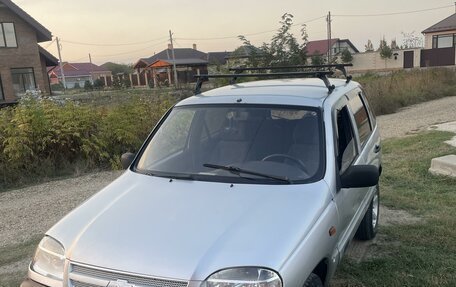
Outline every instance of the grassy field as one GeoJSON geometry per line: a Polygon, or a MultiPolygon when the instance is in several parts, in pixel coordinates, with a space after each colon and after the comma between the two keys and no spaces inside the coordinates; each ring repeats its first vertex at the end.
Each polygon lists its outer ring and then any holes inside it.
{"type": "Polygon", "coordinates": [[[443,143],[455,134],[440,132],[429,132],[406,138],[387,140],[384,144],[384,172],[381,179],[381,198],[383,204],[390,208],[406,210],[410,213],[423,219],[419,223],[407,225],[395,225],[380,227],[379,236],[384,239],[378,241],[371,249],[371,258],[361,262],[357,262],[349,258],[345,258],[336,275],[335,286],[456,286],[456,179],[434,176],[427,172],[432,158],[449,154],[456,154],[456,149],[443,143]]]}
{"type": "Polygon", "coordinates": [[[379,75],[372,73],[367,73],[360,77],[355,77],[354,80],[360,82],[363,86],[365,90],[370,104],[377,115],[389,114],[397,111],[401,108],[415,104],[444,97],[456,95],[456,73],[455,69],[437,68],[406,71],[396,71],[386,75],[379,75]]]}

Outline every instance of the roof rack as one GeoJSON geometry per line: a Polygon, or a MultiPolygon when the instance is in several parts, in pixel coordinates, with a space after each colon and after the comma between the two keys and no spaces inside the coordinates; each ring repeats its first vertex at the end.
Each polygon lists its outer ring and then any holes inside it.
{"type": "Polygon", "coordinates": [[[236,73],[241,73],[245,71],[256,71],[273,70],[296,69],[306,69],[325,68],[329,70],[333,68],[342,72],[345,78],[347,83],[352,79],[352,76],[347,74],[346,68],[344,67],[351,67],[353,66],[352,62],[347,64],[336,64],[314,65],[306,65],[284,66],[279,66],[261,67],[257,67],[253,68],[249,67],[237,67],[231,68],[228,70],[233,71],[236,73]]]}
{"type": "Polygon", "coordinates": [[[353,65],[351,64],[333,64],[331,65],[311,65],[289,66],[261,67],[252,68],[240,67],[230,68],[229,70],[235,72],[232,74],[202,74],[193,76],[197,79],[195,90],[195,94],[201,93],[201,89],[203,82],[208,80],[210,78],[231,78],[230,84],[235,84],[237,79],[243,77],[295,77],[299,76],[306,77],[317,77],[323,81],[328,90],[328,94],[331,94],[335,87],[334,85],[331,85],[327,76],[333,75],[334,71],[330,68],[334,68],[341,71],[344,75],[347,83],[353,78],[347,74],[345,67],[353,65]],[[305,69],[308,71],[265,73],[257,73],[241,74],[245,71],[261,71],[284,70],[287,69],[305,69]],[[310,71],[316,68],[322,69],[326,69],[324,70],[310,71]]]}

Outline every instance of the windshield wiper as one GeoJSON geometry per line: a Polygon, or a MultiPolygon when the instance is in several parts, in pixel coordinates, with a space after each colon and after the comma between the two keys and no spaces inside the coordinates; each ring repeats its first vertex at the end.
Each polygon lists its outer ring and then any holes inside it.
{"type": "Polygon", "coordinates": [[[293,182],[287,177],[266,174],[244,169],[238,167],[232,166],[226,165],[228,166],[213,164],[207,163],[202,165],[205,166],[203,167],[218,169],[229,171],[231,173],[240,176],[241,173],[252,175],[275,180],[279,181],[283,181],[291,184],[293,182]]]}
{"type": "Polygon", "coordinates": [[[193,175],[189,174],[183,174],[159,173],[144,171],[138,171],[141,173],[146,175],[160,177],[172,179],[185,180],[195,180],[195,178],[193,175]]]}

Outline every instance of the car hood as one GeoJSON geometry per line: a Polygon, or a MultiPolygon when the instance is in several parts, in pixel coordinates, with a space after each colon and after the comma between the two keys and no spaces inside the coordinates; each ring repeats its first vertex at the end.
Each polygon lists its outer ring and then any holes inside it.
{"type": "Polygon", "coordinates": [[[326,183],[322,181],[316,183],[301,185],[268,185],[234,184],[194,181],[173,180],[143,175],[129,171],[74,210],[48,231],[48,235],[60,241],[65,248],[66,256],[70,261],[111,269],[159,277],[186,280],[203,280],[212,273],[223,268],[238,266],[262,266],[278,270],[308,232],[331,200],[326,183]]]}

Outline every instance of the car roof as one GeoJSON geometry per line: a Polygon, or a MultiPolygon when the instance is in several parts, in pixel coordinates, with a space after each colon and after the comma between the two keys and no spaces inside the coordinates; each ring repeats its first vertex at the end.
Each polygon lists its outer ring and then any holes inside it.
{"type": "Polygon", "coordinates": [[[265,80],[234,84],[211,90],[202,93],[185,99],[175,106],[206,104],[227,104],[231,103],[258,104],[269,104],[292,105],[321,107],[326,98],[331,97],[339,97],[345,94],[349,91],[360,85],[357,82],[351,81],[347,84],[345,79],[328,79],[337,88],[329,95],[328,90],[323,81],[317,78],[306,78],[304,79],[287,79],[265,80]]]}

